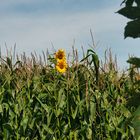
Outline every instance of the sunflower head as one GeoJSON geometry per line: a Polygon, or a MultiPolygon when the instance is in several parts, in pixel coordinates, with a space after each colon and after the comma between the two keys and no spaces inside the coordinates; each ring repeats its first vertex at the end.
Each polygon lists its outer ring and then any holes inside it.
{"type": "Polygon", "coordinates": [[[64,59],[65,59],[65,51],[61,49],[59,50],[55,53],[55,57],[57,61],[58,59],[58,61],[64,59]]]}
{"type": "Polygon", "coordinates": [[[59,62],[58,60],[56,67],[57,71],[61,73],[65,73],[67,68],[67,64],[65,60],[60,60],[59,62]]]}

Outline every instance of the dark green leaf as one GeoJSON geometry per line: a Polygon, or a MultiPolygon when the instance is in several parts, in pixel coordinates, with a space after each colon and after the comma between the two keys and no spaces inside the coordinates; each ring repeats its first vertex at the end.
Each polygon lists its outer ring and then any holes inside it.
{"type": "Polygon", "coordinates": [[[131,59],[130,57],[128,61],[127,59],[127,62],[136,66],[136,67],[140,67],[140,58],[135,57],[131,57],[131,59]]]}
{"type": "Polygon", "coordinates": [[[13,130],[11,125],[8,123],[4,123],[6,124],[3,124],[4,133],[4,137],[5,139],[9,139],[10,135],[14,134],[13,133],[13,130]]]}
{"type": "Polygon", "coordinates": [[[126,17],[131,19],[135,19],[140,18],[140,8],[135,6],[136,7],[125,7],[121,9],[116,13],[118,13],[126,17]]]}
{"type": "Polygon", "coordinates": [[[135,0],[135,1],[138,7],[139,5],[140,7],[140,0],[135,0]]]}
{"type": "Polygon", "coordinates": [[[125,28],[125,34],[124,32],[125,39],[127,37],[131,37],[135,38],[140,37],[140,20],[136,20],[128,22],[126,27],[125,28]]]}
{"type": "Polygon", "coordinates": [[[126,2],[126,6],[132,6],[134,2],[134,0],[126,0],[125,4],[126,2]]]}

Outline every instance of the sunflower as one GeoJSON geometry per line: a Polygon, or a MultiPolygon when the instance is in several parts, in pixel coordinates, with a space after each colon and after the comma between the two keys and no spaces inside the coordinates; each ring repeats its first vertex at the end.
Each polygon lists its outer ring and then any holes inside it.
{"type": "Polygon", "coordinates": [[[64,59],[66,59],[65,52],[65,51],[61,49],[59,50],[55,53],[55,57],[57,61],[64,59]]]}
{"type": "Polygon", "coordinates": [[[67,64],[65,60],[63,59],[61,60],[59,60],[56,65],[56,67],[57,71],[61,73],[65,73],[67,68],[67,64]]]}

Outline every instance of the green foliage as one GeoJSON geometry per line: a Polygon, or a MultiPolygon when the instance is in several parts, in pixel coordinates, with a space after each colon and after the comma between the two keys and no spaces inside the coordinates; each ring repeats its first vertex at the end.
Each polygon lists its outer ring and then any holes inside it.
{"type": "MultiPolygon", "coordinates": [[[[126,27],[125,28],[125,34],[124,32],[125,39],[127,37],[131,37],[136,38],[140,37],[140,27],[139,29],[140,25],[140,19],[136,20],[128,22],[126,27]]],[[[139,10],[139,12],[140,12],[140,11],[139,10]]]]}
{"type": "Polygon", "coordinates": [[[140,8],[138,7],[125,7],[121,9],[117,12],[120,14],[124,16],[133,20],[139,18],[140,16],[140,8]]]}
{"type": "Polygon", "coordinates": [[[130,59],[126,61],[131,64],[135,67],[138,68],[140,68],[140,58],[134,57],[130,57],[132,58],[128,58],[130,59]]]}
{"type": "Polygon", "coordinates": [[[134,113],[132,119],[132,126],[134,127],[135,131],[135,135],[136,139],[139,139],[140,137],[140,105],[134,113]]]}
{"type": "Polygon", "coordinates": [[[140,37],[140,27],[139,29],[140,25],[140,0],[124,0],[123,3],[125,3],[125,7],[124,7],[118,11],[118,13],[132,20],[133,21],[129,21],[126,26],[125,29],[124,35],[125,39],[127,37],[131,37],[136,38],[140,37]]]}
{"type": "Polygon", "coordinates": [[[139,126],[137,126],[139,112],[132,103],[133,93],[139,92],[138,85],[132,83],[136,81],[132,81],[128,74],[124,73],[119,73],[114,65],[113,59],[109,55],[109,61],[103,66],[99,65],[99,60],[98,56],[94,50],[89,49],[86,56],[79,62],[74,58],[71,65],[68,68],[65,74],[58,73],[55,69],[53,56],[49,56],[48,63],[45,65],[39,63],[33,55],[31,60],[26,61],[25,56],[20,61],[19,58],[15,64],[9,56],[5,59],[1,58],[0,65],[0,139],[27,139],[58,140],[56,139],[68,140],[66,139],[75,140],[93,140],[126,140],[124,139],[131,140],[139,137],[139,126]]]}
{"type": "MultiPolygon", "coordinates": [[[[140,81],[137,75],[135,78],[136,72],[135,68],[136,69],[140,68],[140,58],[135,57],[131,57],[127,62],[131,64],[130,71],[130,76],[132,83],[132,88],[133,96],[132,94],[131,98],[128,103],[129,106],[137,107],[137,109],[135,113],[133,114],[131,122],[134,130],[133,131],[134,134],[136,139],[140,139],[140,106],[139,99],[140,95],[139,88],[140,81]]],[[[140,0],[124,0],[123,3],[125,3],[125,7],[119,10],[118,13],[130,19],[132,20],[128,22],[125,28],[124,37],[127,38],[127,37],[138,38],[140,37],[140,0]]]]}

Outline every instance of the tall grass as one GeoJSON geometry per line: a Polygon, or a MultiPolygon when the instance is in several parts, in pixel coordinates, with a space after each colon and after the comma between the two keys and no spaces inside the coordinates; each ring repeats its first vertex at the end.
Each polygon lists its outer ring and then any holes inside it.
{"type": "Polygon", "coordinates": [[[135,69],[130,67],[130,70],[126,71],[119,71],[117,68],[116,58],[113,58],[111,52],[105,54],[106,61],[103,64],[99,59],[94,49],[88,49],[85,57],[80,62],[78,59],[78,55],[77,51],[73,49],[73,59],[68,62],[69,66],[65,74],[58,73],[54,65],[54,56],[43,52],[43,58],[32,53],[29,59],[24,52],[22,56],[17,55],[13,61],[13,55],[8,55],[0,58],[0,139],[24,140],[24,139],[28,140],[32,139],[37,140],[68,140],[66,139],[75,140],[126,140],[138,139],[139,126],[136,126],[136,120],[138,123],[138,119],[135,116],[139,110],[135,112],[136,109],[139,105],[138,99],[139,93],[138,78],[139,74],[135,69]]]}

